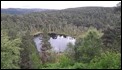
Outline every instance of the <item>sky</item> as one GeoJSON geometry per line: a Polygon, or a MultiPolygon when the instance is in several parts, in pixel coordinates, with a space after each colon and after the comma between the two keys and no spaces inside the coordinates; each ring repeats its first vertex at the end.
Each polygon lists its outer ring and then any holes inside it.
{"type": "Polygon", "coordinates": [[[49,9],[59,9],[74,8],[79,7],[94,6],[109,7],[113,7],[116,6],[117,2],[118,3],[122,1],[1,1],[1,8],[34,8],[49,9]]]}

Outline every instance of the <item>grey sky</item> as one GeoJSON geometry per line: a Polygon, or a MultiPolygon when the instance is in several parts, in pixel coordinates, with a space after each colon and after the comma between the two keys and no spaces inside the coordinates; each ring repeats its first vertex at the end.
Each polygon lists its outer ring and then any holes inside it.
{"type": "Polygon", "coordinates": [[[98,6],[107,7],[111,7],[116,6],[117,2],[118,3],[122,1],[1,1],[1,8],[35,8],[50,9],[58,9],[73,8],[78,7],[93,6],[98,6]]]}

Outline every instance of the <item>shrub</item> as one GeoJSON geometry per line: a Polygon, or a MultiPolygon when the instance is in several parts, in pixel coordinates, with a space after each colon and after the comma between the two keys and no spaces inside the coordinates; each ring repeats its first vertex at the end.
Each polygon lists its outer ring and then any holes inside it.
{"type": "Polygon", "coordinates": [[[102,53],[100,57],[96,57],[93,59],[92,59],[90,63],[89,68],[93,68],[104,69],[120,69],[121,67],[121,54],[120,53],[110,52],[105,52],[107,53],[102,53]]]}
{"type": "Polygon", "coordinates": [[[75,63],[73,67],[73,69],[86,69],[86,64],[82,63],[75,63]]]}

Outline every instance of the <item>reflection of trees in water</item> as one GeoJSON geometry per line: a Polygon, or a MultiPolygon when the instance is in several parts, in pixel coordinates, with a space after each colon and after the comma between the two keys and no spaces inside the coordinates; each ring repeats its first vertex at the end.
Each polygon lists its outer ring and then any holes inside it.
{"type": "MultiPolygon", "coordinates": [[[[75,41],[77,41],[72,37],[64,35],[66,36],[61,35],[63,34],[60,34],[60,35],[52,33],[52,35],[50,32],[50,36],[48,32],[49,37],[51,38],[48,40],[48,44],[49,42],[53,48],[52,49],[56,52],[64,52],[62,51],[66,49],[64,48],[66,48],[68,43],[73,43],[71,44],[75,45],[75,41]],[[67,37],[65,39],[65,36],[67,37]],[[54,38],[53,39],[53,37],[54,37],[54,38]],[[57,48],[57,49],[56,50],[56,48],[57,48]]],[[[39,37],[40,36],[42,35],[38,35],[38,40],[39,41],[35,41],[36,45],[37,48],[40,53],[42,51],[39,51],[42,46],[43,42],[41,41],[43,40],[42,37],[39,37]],[[39,43],[39,44],[38,45],[38,43],[39,43]],[[41,47],[40,48],[40,46],[41,46],[41,47]]],[[[37,38],[37,37],[36,36],[36,38],[37,38]]]]}

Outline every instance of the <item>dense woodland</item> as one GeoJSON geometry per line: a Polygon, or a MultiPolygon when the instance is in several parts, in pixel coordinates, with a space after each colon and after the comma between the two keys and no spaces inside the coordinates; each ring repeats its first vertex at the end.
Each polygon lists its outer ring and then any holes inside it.
{"type": "Polygon", "coordinates": [[[61,10],[57,10],[47,11],[37,12],[26,14],[16,15],[18,14],[12,15],[14,14],[5,14],[1,13],[1,69],[121,69],[121,3],[120,3],[115,7],[86,7],[72,8],[61,10]],[[60,34],[69,35],[75,38],[76,42],[75,47],[71,44],[69,44],[67,49],[62,53],[54,53],[56,52],[50,50],[51,48],[50,44],[47,41],[49,40],[48,33],[55,33],[60,34]],[[33,35],[34,35],[39,32],[43,32],[43,45],[41,50],[45,50],[44,51],[43,53],[38,53],[38,52],[33,41],[33,35]],[[42,55],[46,53],[46,57],[42,55]]]}

